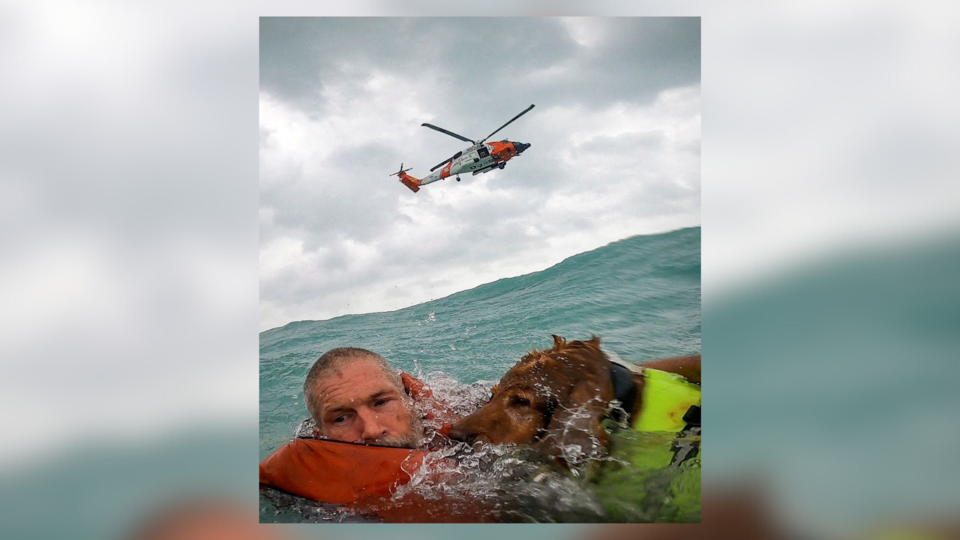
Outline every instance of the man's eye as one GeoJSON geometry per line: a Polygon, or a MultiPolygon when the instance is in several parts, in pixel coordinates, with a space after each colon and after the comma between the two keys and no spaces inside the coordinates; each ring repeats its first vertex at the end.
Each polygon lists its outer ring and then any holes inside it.
{"type": "Polygon", "coordinates": [[[333,419],[333,423],[336,424],[340,424],[344,423],[347,419],[346,415],[342,415],[333,419]]]}
{"type": "Polygon", "coordinates": [[[389,399],[380,399],[375,401],[374,405],[375,407],[379,407],[384,405],[390,401],[389,399]]]}

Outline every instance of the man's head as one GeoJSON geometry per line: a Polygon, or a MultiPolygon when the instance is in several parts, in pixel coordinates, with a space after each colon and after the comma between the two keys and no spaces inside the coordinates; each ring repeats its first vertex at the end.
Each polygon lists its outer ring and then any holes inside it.
{"type": "Polygon", "coordinates": [[[422,427],[411,398],[406,393],[400,378],[383,358],[368,350],[356,348],[338,348],[327,352],[316,361],[307,376],[304,386],[305,403],[321,435],[333,440],[413,448],[418,446],[422,433],[422,427]]]}

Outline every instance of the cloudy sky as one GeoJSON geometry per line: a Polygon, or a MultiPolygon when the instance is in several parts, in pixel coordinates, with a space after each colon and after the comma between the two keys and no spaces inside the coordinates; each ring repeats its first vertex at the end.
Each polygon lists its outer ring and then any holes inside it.
{"type": "Polygon", "coordinates": [[[700,224],[700,20],[696,18],[417,18],[262,18],[260,25],[260,330],[267,330],[293,321],[326,319],[340,315],[399,309],[499,279],[541,270],[571,256],[632,235],[661,232],[700,224]],[[531,148],[501,171],[431,184],[414,194],[390,176],[403,163],[414,177],[423,177],[437,163],[468,145],[420,125],[426,121],[476,140],[485,136],[531,104],[537,107],[494,137],[532,143],[531,148]]]}

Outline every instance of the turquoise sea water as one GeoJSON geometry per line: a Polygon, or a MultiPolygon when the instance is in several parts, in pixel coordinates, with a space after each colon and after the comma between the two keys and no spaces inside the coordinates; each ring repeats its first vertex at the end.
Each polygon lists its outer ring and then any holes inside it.
{"type": "MultiPolygon", "coordinates": [[[[570,339],[588,339],[592,333],[601,337],[603,347],[632,362],[700,352],[700,228],[690,228],[657,235],[631,237],[570,258],[546,270],[518,277],[504,279],[446,297],[393,312],[343,316],[331,320],[295,322],[260,334],[260,456],[261,460],[291,439],[298,424],[308,416],[303,404],[302,384],[309,367],[323,352],[338,346],[357,346],[378,352],[400,369],[430,379],[442,374],[465,386],[479,381],[486,385],[498,380],[524,353],[552,345],[551,333],[570,339]]],[[[271,521],[272,502],[261,496],[261,521],[271,521]]]]}

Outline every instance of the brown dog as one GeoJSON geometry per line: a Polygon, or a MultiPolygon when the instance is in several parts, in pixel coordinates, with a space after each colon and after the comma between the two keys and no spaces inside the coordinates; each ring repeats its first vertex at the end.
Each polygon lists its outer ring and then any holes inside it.
{"type": "MultiPolygon", "coordinates": [[[[563,464],[572,465],[582,457],[604,451],[609,443],[608,434],[601,424],[615,398],[614,384],[611,379],[611,362],[599,346],[600,340],[597,336],[587,341],[566,341],[554,334],[554,348],[528,353],[493,387],[491,400],[479,410],[455,423],[450,432],[450,438],[471,444],[475,442],[531,444],[563,464]]],[[[699,356],[651,362],[648,366],[677,373],[681,372],[690,379],[699,383],[699,356]],[[695,360],[695,372],[691,367],[695,360]]],[[[637,395],[642,395],[644,377],[637,373],[632,375],[637,395]]],[[[641,400],[637,398],[627,413],[634,419],[642,406],[641,400]]]]}

